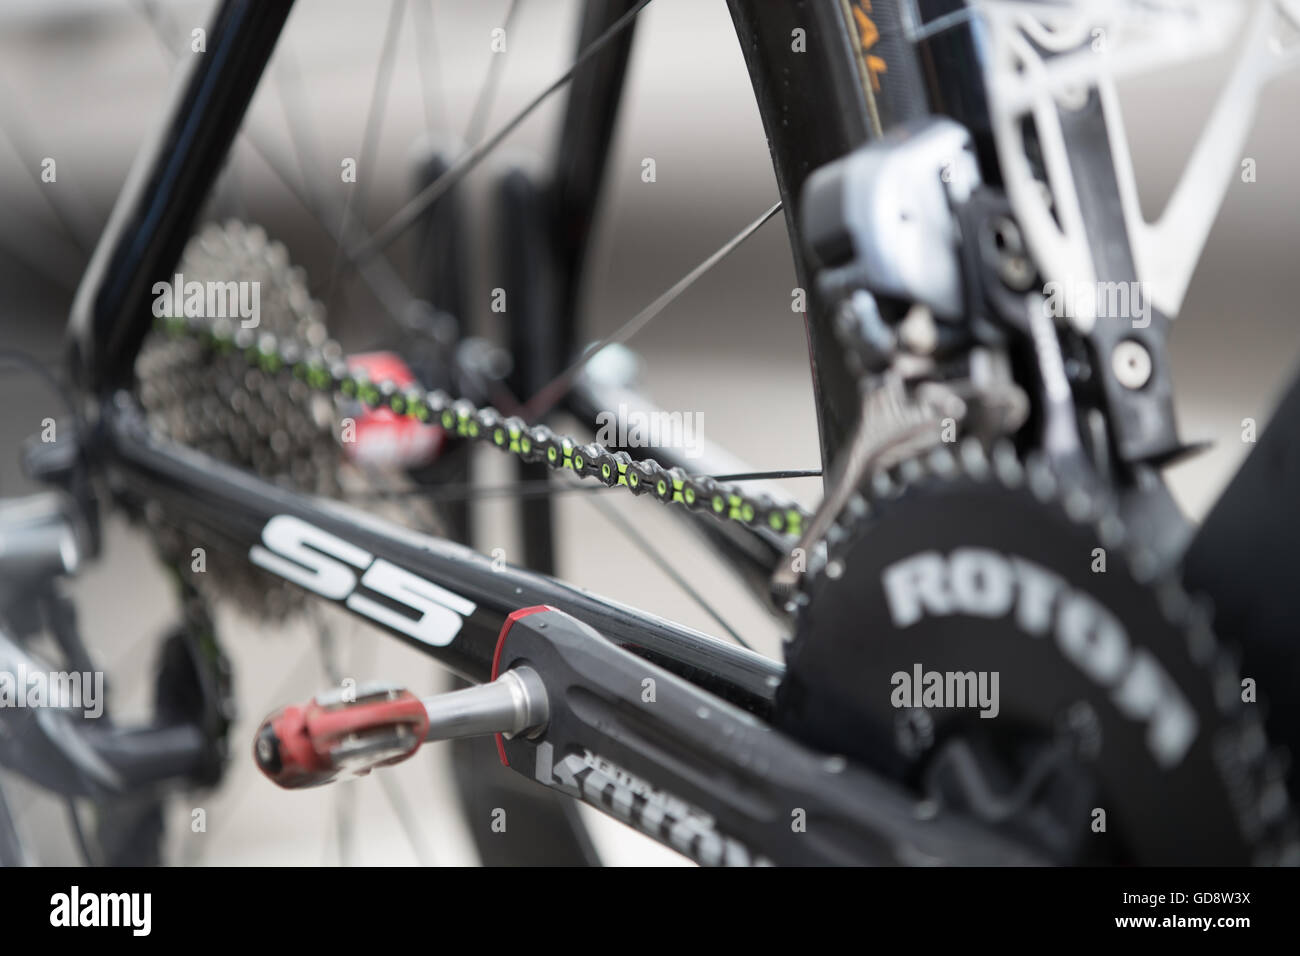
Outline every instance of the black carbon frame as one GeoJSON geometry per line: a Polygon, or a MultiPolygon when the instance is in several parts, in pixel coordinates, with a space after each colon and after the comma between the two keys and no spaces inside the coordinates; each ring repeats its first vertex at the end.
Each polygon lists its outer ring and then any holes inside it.
{"type": "MultiPolygon", "coordinates": [[[[1042,862],[1030,850],[951,814],[926,816],[903,788],[770,729],[767,717],[782,668],[762,656],[606,600],[541,574],[499,565],[464,546],[404,529],[332,500],[303,496],[150,435],[139,411],[123,392],[119,403],[106,412],[93,454],[106,464],[105,477],[119,501],[129,507],[157,501],[167,515],[183,514],[177,530],[198,535],[205,545],[245,551],[261,541],[264,524],[278,515],[289,515],[437,584],[475,605],[446,644],[431,645],[379,623],[398,638],[474,682],[486,681],[518,659],[535,668],[546,685],[550,716],[542,741],[544,758],[612,760],[649,780],[670,806],[685,798],[693,809],[688,819],[650,824],[633,806],[636,801],[589,782],[571,793],[703,863],[887,864],[944,862],[1024,865],[1042,862]],[[518,611],[550,606],[550,629],[533,631],[533,624],[508,626],[518,611]],[[716,822],[716,828],[685,837],[681,827],[698,824],[699,813],[716,822]],[[640,696],[647,676],[658,684],[653,707],[640,696]],[[792,819],[813,829],[791,828],[792,819]]],[[[537,749],[518,739],[508,749],[515,771],[567,793],[562,778],[543,774],[537,749]]]]}
{"type": "Polygon", "coordinates": [[[86,449],[102,468],[114,498],[131,508],[157,500],[183,533],[201,534],[205,544],[245,556],[262,538],[263,526],[276,515],[294,516],[475,603],[477,607],[448,646],[432,646],[393,630],[397,636],[472,682],[488,680],[495,642],[507,614],[521,607],[550,603],[599,629],[607,638],[760,716],[767,712],[782,668],[771,660],[693,630],[607,600],[544,575],[508,566],[494,568],[491,559],[463,545],[414,532],[338,502],[293,492],[185,447],[153,438],[129,395],[119,392],[119,402],[106,406],[97,440],[86,449]]]}
{"type": "MultiPolygon", "coordinates": [[[[253,489],[206,460],[201,463],[173,449],[150,445],[125,420],[130,414],[118,405],[133,379],[135,358],[152,323],[152,283],[169,275],[214,182],[292,6],[292,0],[223,0],[212,19],[206,55],[195,58],[157,137],[139,155],[80,288],[70,321],[68,355],[71,373],[93,427],[98,419],[107,439],[85,449],[95,462],[124,473],[135,467],[138,480],[162,494],[172,493],[183,512],[203,512],[202,490],[224,503],[216,529],[240,527],[245,549],[257,540],[254,533],[271,513],[266,503],[280,499],[279,513],[315,507],[269,487],[253,489]]],[[[850,79],[853,45],[846,31],[842,0],[808,0],[797,5],[815,50],[832,52],[792,57],[809,68],[798,84],[773,82],[782,69],[771,57],[789,44],[789,16],[776,14],[777,5],[731,0],[731,9],[765,122],[792,233],[800,185],[810,170],[856,144],[867,131],[850,79]],[[818,120],[786,128],[773,117],[797,114],[818,120]],[[819,110],[818,104],[842,102],[853,109],[819,110]]],[[[584,596],[593,626],[614,627],[611,639],[636,645],[631,621],[653,633],[671,634],[671,650],[646,640],[644,651],[695,669],[697,679],[751,709],[764,710],[781,669],[772,663],[763,667],[712,642],[694,648],[699,636],[686,638],[650,617],[636,619],[628,609],[602,609],[596,599],[584,596]]],[[[471,679],[481,679],[484,658],[477,647],[446,653],[449,665],[471,679]]],[[[353,521],[333,516],[330,524],[348,540],[362,533],[353,521]]],[[[721,552],[752,562],[753,547],[722,541],[721,552]]],[[[506,592],[494,607],[494,614],[507,613],[515,596],[506,592]]],[[[793,246],[800,275],[805,273],[797,234],[793,246]]],[[[577,137],[598,150],[604,135],[577,137]]],[[[835,405],[828,388],[818,400],[825,410],[835,405]]],[[[456,576],[451,563],[439,570],[456,576]]]]}
{"type": "MultiPolygon", "coordinates": [[[[494,648],[507,616],[520,608],[547,603],[572,615],[613,645],[760,719],[767,717],[783,670],[779,663],[541,575],[513,568],[495,569],[488,559],[461,545],[413,533],[341,504],[294,493],[194,452],[150,436],[130,391],[135,359],[152,322],[152,283],[170,274],[222,164],[291,8],[293,0],[222,0],[209,30],[208,53],[195,59],[156,141],[139,156],[77,296],[70,324],[68,359],[90,426],[81,437],[81,449],[118,502],[131,509],[161,501],[164,513],[212,547],[226,547],[245,557],[271,517],[290,515],[474,602],[450,643],[432,647],[391,628],[396,635],[471,681],[489,679],[494,648]]],[[[808,272],[796,227],[800,186],[808,173],[872,136],[867,99],[851,78],[859,45],[848,29],[846,0],[805,0],[787,5],[747,0],[728,0],[771,146],[800,281],[807,287],[808,272]],[[777,57],[789,47],[792,25],[808,31],[810,54],[781,62],[777,57]]],[[[829,462],[858,405],[828,337],[828,316],[807,316],[825,458],[829,462]]],[[[912,76],[897,14],[878,13],[883,33],[894,56],[894,76],[912,76]]],[[[915,85],[881,96],[874,113],[904,116],[921,105],[915,85]]],[[[675,747],[710,753],[710,744],[687,735],[675,747]]]]}

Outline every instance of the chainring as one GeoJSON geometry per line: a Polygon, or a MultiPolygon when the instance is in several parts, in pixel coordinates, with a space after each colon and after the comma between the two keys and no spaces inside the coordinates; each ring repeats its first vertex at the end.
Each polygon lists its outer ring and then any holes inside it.
{"type": "Polygon", "coordinates": [[[1062,483],[1041,461],[1022,464],[1007,444],[990,456],[970,441],[877,475],[870,494],[855,500],[823,567],[809,576],[795,638],[787,649],[787,674],[778,692],[775,721],[785,730],[821,748],[855,757],[933,797],[940,764],[966,768],[947,778],[964,777],[972,794],[961,813],[1007,803],[989,795],[1001,781],[1005,795],[1024,783],[1033,756],[1060,755],[1055,771],[1019,788],[1020,808],[991,823],[1033,841],[1026,823],[1050,799],[1073,838],[1049,849],[1059,860],[1145,864],[1265,863],[1296,858],[1295,831],[1279,758],[1270,752],[1256,705],[1244,703],[1234,663],[1212,634],[1207,616],[1175,583],[1151,573],[1102,497],[1062,483]]]}

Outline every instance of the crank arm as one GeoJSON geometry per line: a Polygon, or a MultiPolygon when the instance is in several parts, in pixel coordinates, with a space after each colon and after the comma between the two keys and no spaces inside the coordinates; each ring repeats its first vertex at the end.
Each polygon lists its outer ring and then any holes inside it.
{"type": "Polygon", "coordinates": [[[609,642],[589,626],[554,608],[542,606],[515,611],[505,623],[496,650],[494,676],[526,666],[542,677],[549,716],[543,731],[498,738],[499,752],[506,765],[547,786],[584,801],[705,865],[818,864],[1021,864],[1035,862],[1027,851],[955,818],[946,817],[844,759],[814,752],[741,710],[609,642]]]}
{"type": "Polygon", "coordinates": [[[269,716],[257,733],[253,749],[259,767],[274,782],[288,789],[315,786],[407,760],[425,741],[496,734],[501,762],[533,780],[588,803],[704,865],[949,864],[1013,865],[1039,862],[1027,850],[917,800],[841,757],[817,753],[738,708],[605,639],[590,626],[545,604],[511,613],[498,637],[491,682],[422,699],[401,688],[379,684],[333,691],[269,716]]]}

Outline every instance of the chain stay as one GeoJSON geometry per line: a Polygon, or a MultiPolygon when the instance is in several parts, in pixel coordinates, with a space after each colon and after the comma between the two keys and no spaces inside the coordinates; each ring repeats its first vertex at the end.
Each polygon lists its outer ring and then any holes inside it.
{"type": "Polygon", "coordinates": [[[158,329],[174,338],[197,337],[206,348],[219,355],[241,355],[250,365],[268,374],[288,373],[314,390],[338,395],[372,409],[383,408],[425,424],[436,423],[451,435],[488,444],[528,463],[543,462],[554,471],[568,471],[581,478],[593,478],[608,487],[622,486],[635,495],[648,495],[666,504],[676,504],[726,520],[795,537],[802,533],[807,515],[803,510],[774,502],[768,495],[749,495],[734,485],[703,476],[692,476],[680,468],[665,468],[653,459],[637,460],[624,451],[611,451],[600,443],[580,443],[568,436],[558,435],[545,425],[530,425],[517,416],[505,417],[493,407],[479,407],[464,399],[455,399],[442,391],[399,386],[390,381],[371,382],[363,372],[350,369],[344,360],[327,361],[321,349],[304,347],[294,341],[280,341],[273,335],[235,327],[231,321],[164,317],[156,323],[158,329]]]}

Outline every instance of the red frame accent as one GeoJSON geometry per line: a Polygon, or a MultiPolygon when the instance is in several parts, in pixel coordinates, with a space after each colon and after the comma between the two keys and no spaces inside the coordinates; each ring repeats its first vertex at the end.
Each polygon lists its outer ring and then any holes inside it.
{"type": "MultiPolygon", "coordinates": [[[[555,607],[548,605],[537,605],[516,610],[508,615],[499,634],[494,651],[490,679],[494,680],[498,677],[501,658],[505,640],[513,624],[524,617],[537,613],[549,611],[559,611],[555,607]]],[[[509,763],[504,750],[504,737],[499,733],[495,735],[499,758],[504,766],[509,767],[509,763]]]]}

